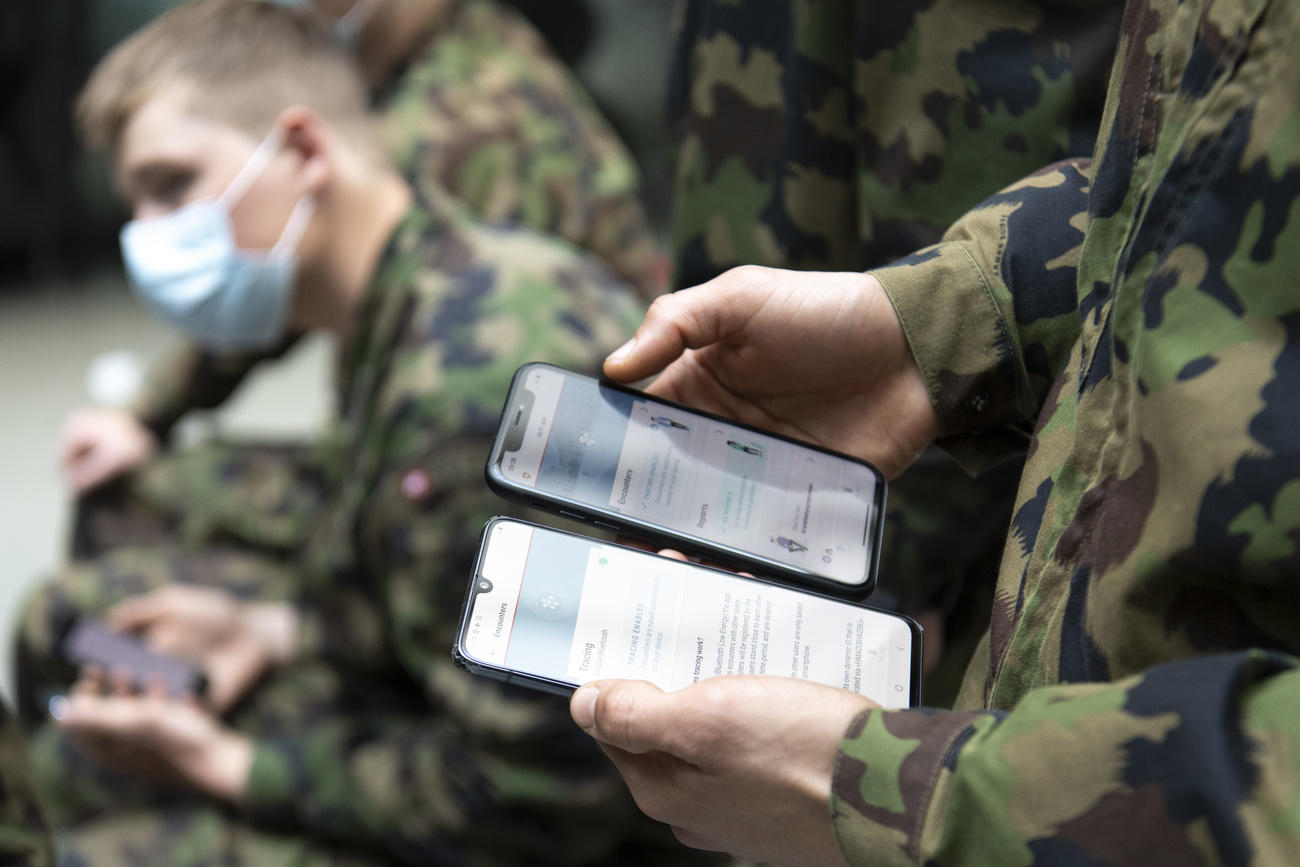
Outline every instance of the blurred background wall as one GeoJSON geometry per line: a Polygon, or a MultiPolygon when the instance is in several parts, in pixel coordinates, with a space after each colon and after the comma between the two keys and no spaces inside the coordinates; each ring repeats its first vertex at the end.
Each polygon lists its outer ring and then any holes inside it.
{"type": "MultiPolygon", "coordinates": [[[[87,369],[102,354],[126,349],[146,363],[164,346],[168,335],[132,300],[122,277],[116,238],[123,216],[110,197],[106,162],[77,148],[70,123],[70,104],[95,62],[118,41],[173,4],[172,0],[0,0],[0,690],[8,694],[10,685],[9,636],[16,608],[30,584],[62,562],[69,504],[56,467],[58,429],[69,411],[88,402],[87,369]]],[[[671,150],[663,119],[672,0],[519,0],[514,4],[529,16],[576,72],[641,163],[649,211],[662,234],[667,214],[671,150]]],[[[303,437],[318,429],[328,415],[329,347],[322,338],[305,342],[285,362],[255,376],[220,413],[188,421],[180,436],[200,437],[217,427],[227,434],[303,437]]]]}

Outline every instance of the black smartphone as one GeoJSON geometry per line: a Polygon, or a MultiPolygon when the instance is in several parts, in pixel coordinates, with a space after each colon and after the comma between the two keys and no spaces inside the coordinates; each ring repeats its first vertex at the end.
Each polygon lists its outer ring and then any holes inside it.
{"type": "Polygon", "coordinates": [[[206,697],[207,677],[201,669],[190,662],[153,651],[140,638],[111,629],[103,622],[90,618],[80,618],[72,623],[61,643],[61,654],[65,661],[79,668],[92,666],[109,675],[129,675],[134,690],[143,691],[155,684],[159,685],[170,695],[176,697],[194,696],[198,698],[206,697]]]}
{"type": "Polygon", "coordinates": [[[882,473],[870,463],[546,364],[530,363],[516,371],[486,470],[488,485],[500,495],[566,517],[684,551],[724,565],[807,584],[858,600],[874,590],[887,487],[882,473]]]}
{"type": "Polygon", "coordinates": [[[891,708],[919,705],[922,650],[922,628],[911,618],[798,588],[748,577],[514,519],[493,518],[485,528],[476,568],[467,594],[453,656],[463,670],[566,695],[583,683],[600,678],[642,678],[670,691],[711,676],[731,674],[766,674],[795,677],[849,689],[891,708]]]}

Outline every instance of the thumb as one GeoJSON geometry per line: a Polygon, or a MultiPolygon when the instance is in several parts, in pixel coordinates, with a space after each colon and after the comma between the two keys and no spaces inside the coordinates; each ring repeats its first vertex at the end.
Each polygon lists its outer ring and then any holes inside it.
{"type": "Polygon", "coordinates": [[[698,286],[658,297],[650,306],[643,322],[632,339],[615,351],[605,360],[604,373],[615,381],[632,382],[657,374],[680,356],[687,349],[698,349],[719,342],[738,326],[744,318],[736,308],[737,280],[728,273],[698,286]]]}
{"type": "Polygon", "coordinates": [[[606,680],[588,684],[578,689],[571,698],[570,709],[574,721],[597,741],[629,753],[638,754],[661,750],[668,751],[672,698],[657,687],[644,681],[624,680],[606,680]]]}

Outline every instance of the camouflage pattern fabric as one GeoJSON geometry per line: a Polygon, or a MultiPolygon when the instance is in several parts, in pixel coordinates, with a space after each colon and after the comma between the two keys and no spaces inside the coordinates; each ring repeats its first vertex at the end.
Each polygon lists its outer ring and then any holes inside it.
{"type": "MultiPolygon", "coordinates": [[[[672,240],[675,289],[701,283],[734,266],[749,264],[812,270],[866,270],[937,241],[946,226],[990,194],[1052,161],[1092,152],[1123,2],[1025,2],[822,0],[805,5],[749,2],[690,2],[681,17],[669,100],[680,134],[672,240]]],[[[936,609],[948,616],[945,667],[926,682],[926,699],[948,704],[967,658],[960,648],[983,629],[1020,468],[1019,460],[985,472],[974,482],[933,449],[891,485],[877,603],[913,612],[936,609]]]]}
{"type": "MultiPolygon", "coordinates": [[[[202,839],[192,844],[213,863],[258,863],[244,846],[268,845],[255,831],[294,834],[300,843],[327,851],[420,865],[713,863],[713,856],[681,849],[667,831],[637,814],[621,781],[590,739],[572,725],[563,699],[467,675],[454,668],[449,652],[483,522],[502,509],[481,476],[490,441],[513,370],[532,358],[590,371],[631,333],[642,312],[633,294],[607,271],[556,240],[520,230],[482,228],[417,206],[393,236],[341,357],[339,415],[326,474],[329,496],[304,546],[291,557],[272,558],[212,549],[201,562],[191,550],[117,550],[106,558],[74,567],[34,599],[23,620],[24,660],[48,655],[61,610],[91,611],[159,582],[191,580],[290,596],[302,615],[301,663],[272,673],[226,720],[255,739],[256,751],[245,798],[236,816],[207,805],[231,824],[229,833],[211,831],[212,818],[188,818],[202,839]],[[220,842],[215,852],[201,849],[212,838],[220,842]]],[[[44,785],[59,797],[71,863],[99,864],[96,848],[114,817],[122,816],[133,842],[149,838],[139,810],[165,804],[152,829],[161,853],[176,844],[170,809],[192,806],[154,787],[126,788],[85,769],[69,744],[48,728],[34,737],[44,785]]],[[[23,682],[31,704],[60,679],[53,673],[23,682]]]]}
{"type": "Polygon", "coordinates": [[[640,174],[632,156],[574,76],[521,14],[496,0],[460,0],[379,97],[383,136],[400,171],[427,194],[445,190],[480,218],[494,225],[520,224],[560,236],[595,255],[649,299],[663,291],[666,258],[658,246],[639,197],[640,174]]]}
{"type": "Polygon", "coordinates": [[[5,704],[0,703],[0,863],[24,867],[48,867],[53,864],[53,854],[49,830],[36,794],[18,723],[5,704]]]}
{"type": "Polygon", "coordinates": [[[196,550],[215,545],[242,545],[259,552],[291,555],[302,547],[327,495],[328,439],[309,444],[294,442],[277,443],[217,438],[196,447],[165,452],[136,471],[83,494],[77,502],[69,552],[73,560],[90,559],[117,548],[162,545],[173,545],[196,550]]]}
{"type": "Polygon", "coordinates": [[[1291,864],[1300,862],[1300,824],[1296,820],[1300,631],[1296,547],[1300,532],[1300,442],[1295,421],[1300,372],[1300,301],[1293,259],[1300,247],[1300,60],[1291,47],[1300,36],[1300,5],[1262,0],[1136,0],[1128,5],[1095,158],[1053,165],[992,197],[957,223],[939,244],[875,272],[890,293],[932,394],[946,446],[977,466],[1027,442],[1030,449],[998,582],[989,635],[966,678],[956,712],[870,711],[857,720],[842,745],[831,806],[840,842],[853,864],[1173,863],[1186,864],[1291,864]]]}
{"type": "Polygon", "coordinates": [[[979,0],[823,0],[802,4],[769,4],[751,0],[697,2],[688,3],[681,18],[670,89],[670,111],[680,135],[672,232],[673,288],[699,284],[733,266],[752,264],[811,270],[864,270],[936,242],[951,222],[995,191],[1052,161],[1092,153],[1123,3],[1118,0],[1011,2],[979,0]]]}
{"type": "Polygon", "coordinates": [[[391,861],[366,857],[336,846],[314,846],[290,833],[255,828],[203,805],[187,803],[175,793],[170,793],[165,803],[143,809],[123,809],[106,819],[89,822],[77,830],[74,844],[61,835],[59,864],[73,867],[94,863],[97,867],[140,867],[144,865],[166,865],[170,867],[227,867],[232,864],[266,865],[276,867],[381,867],[391,861]]]}

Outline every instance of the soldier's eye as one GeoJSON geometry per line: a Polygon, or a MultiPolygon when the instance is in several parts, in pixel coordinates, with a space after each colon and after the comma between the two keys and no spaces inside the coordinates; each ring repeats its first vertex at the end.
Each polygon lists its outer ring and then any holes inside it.
{"type": "Polygon", "coordinates": [[[194,172],[170,172],[160,179],[159,192],[159,198],[169,204],[179,204],[184,199],[194,180],[194,172]]]}
{"type": "Polygon", "coordinates": [[[160,173],[156,176],[152,185],[152,195],[159,203],[173,207],[179,205],[184,199],[193,183],[195,176],[192,171],[184,170],[173,170],[160,173]]]}

